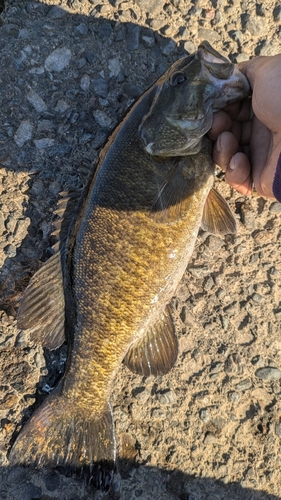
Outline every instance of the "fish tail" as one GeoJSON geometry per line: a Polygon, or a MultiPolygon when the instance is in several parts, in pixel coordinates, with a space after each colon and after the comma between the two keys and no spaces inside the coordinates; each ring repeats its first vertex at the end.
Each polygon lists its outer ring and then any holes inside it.
{"type": "Polygon", "coordinates": [[[104,411],[99,413],[86,414],[81,410],[76,412],[73,403],[63,396],[50,395],[36,411],[23,428],[12,447],[9,456],[10,463],[14,465],[22,464],[37,467],[62,467],[67,474],[79,474],[83,476],[88,484],[105,491],[110,487],[113,477],[115,468],[116,448],[111,407],[107,405],[104,411]]]}

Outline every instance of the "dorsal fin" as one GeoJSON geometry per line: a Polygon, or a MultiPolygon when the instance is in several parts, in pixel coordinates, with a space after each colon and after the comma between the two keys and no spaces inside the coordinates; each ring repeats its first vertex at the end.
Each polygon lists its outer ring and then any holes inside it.
{"type": "Polygon", "coordinates": [[[169,306],[166,306],[165,310],[158,321],[150,327],[144,336],[133,344],[129,349],[123,361],[131,371],[140,375],[147,376],[153,375],[156,376],[167,374],[173,366],[177,358],[178,350],[178,341],[175,332],[174,325],[169,306]]]}
{"type": "Polygon", "coordinates": [[[223,235],[236,232],[236,221],[226,201],[218,192],[215,188],[212,188],[209,193],[204,206],[202,220],[201,225],[202,229],[211,233],[216,234],[223,235]]]}
{"type": "MultiPolygon", "coordinates": [[[[64,281],[65,277],[63,274],[66,244],[71,224],[78,212],[80,207],[80,200],[82,199],[83,189],[74,190],[61,192],[55,213],[59,216],[57,220],[54,224],[54,230],[52,234],[59,240],[53,245],[54,255],[36,272],[25,291],[21,300],[17,317],[17,322],[18,328],[25,330],[29,330],[31,340],[41,344],[50,349],[54,349],[60,346],[65,340],[64,330],[65,322],[65,310],[64,281]]],[[[80,163],[80,176],[83,183],[88,183],[92,173],[92,165],[90,161],[85,159],[80,163]]]]}

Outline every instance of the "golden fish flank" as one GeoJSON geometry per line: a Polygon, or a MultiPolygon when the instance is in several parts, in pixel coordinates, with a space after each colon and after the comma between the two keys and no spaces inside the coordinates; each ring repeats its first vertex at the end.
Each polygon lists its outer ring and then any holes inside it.
{"type": "Polygon", "coordinates": [[[63,343],[65,331],[69,347],[67,367],[63,379],[23,428],[10,452],[10,462],[49,466],[63,465],[72,470],[82,469],[90,481],[95,480],[100,487],[108,487],[112,478],[116,450],[114,429],[109,401],[113,380],[122,360],[133,371],[142,375],[163,375],[171,369],[177,358],[178,345],[169,303],[182,276],[192,252],[200,225],[206,230],[223,234],[236,231],[235,221],[225,201],[212,187],[214,168],[211,158],[211,143],[203,136],[211,126],[213,111],[248,95],[249,87],[247,80],[232,64],[204,42],[195,53],[175,63],[135,104],[113,133],[100,155],[96,170],[82,194],[74,218],[70,217],[70,207],[76,206],[75,194],[63,195],[58,212],[66,207],[65,217],[57,226],[60,242],[51,258],[33,277],[23,296],[18,313],[18,327],[29,330],[33,340],[53,349],[63,343]]]}

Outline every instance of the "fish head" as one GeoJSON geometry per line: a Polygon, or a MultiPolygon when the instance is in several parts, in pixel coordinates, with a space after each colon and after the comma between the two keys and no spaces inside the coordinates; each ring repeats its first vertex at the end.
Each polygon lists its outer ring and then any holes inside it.
{"type": "Polygon", "coordinates": [[[214,113],[229,104],[242,99],[250,94],[250,87],[247,79],[230,61],[213,49],[207,41],[200,43],[197,52],[175,62],[160,78],[156,83],[157,89],[151,106],[148,112],[144,117],[139,128],[139,135],[146,150],[149,154],[166,157],[195,154],[201,149],[202,138],[211,127],[214,113]]]}

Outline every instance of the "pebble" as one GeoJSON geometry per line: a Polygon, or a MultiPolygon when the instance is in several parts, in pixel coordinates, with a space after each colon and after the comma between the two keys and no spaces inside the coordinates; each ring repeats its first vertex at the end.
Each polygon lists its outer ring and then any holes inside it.
{"type": "Polygon", "coordinates": [[[272,213],[280,213],[281,211],[281,203],[275,202],[274,202],[270,205],[269,210],[272,213]]]}
{"type": "Polygon", "coordinates": [[[101,110],[95,110],[93,113],[95,119],[99,126],[100,125],[102,127],[110,127],[112,123],[113,120],[103,111],[101,110]]]}
{"type": "Polygon", "coordinates": [[[99,97],[106,98],[108,93],[108,86],[106,82],[103,78],[99,78],[91,81],[90,88],[90,90],[96,93],[99,97]]]}
{"type": "Polygon", "coordinates": [[[251,16],[246,17],[246,21],[243,26],[252,36],[256,37],[260,37],[266,35],[268,31],[268,24],[266,19],[261,19],[257,17],[251,16]]]}
{"type": "Polygon", "coordinates": [[[211,432],[207,432],[205,435],[204,440],[204,444],[213,444],[217,442],[217,437],[211,432]]]}
{"type": "Polygon", "coordinates": [[[210,417],[209,410],[207,409],[201,409],[199,412],[199,416],[201,420],[205,423],[206,423],[210,421],[210,417]]]}
{"type": "Polygon", "coordinates": [[[58,48],[56,49],[46,58],[45,63],[45,69],[50,72],[61,72],[69,65],[71,58],[72,55],[71,50],[65,47],[61,47],[63,48],[58,48]]]}
{"type": "Polygon", "coordinates": [[[224,244],[226,242],[217,236],[211,235],[206,239],[205,245],[212,251],[216,251],[220,249],[224,244]]]}
{"type": "Polygon", "coordinates": [[[192,54],[196,49],[196,45],[191,41],[186,41],[184,44],[184,49],[190,54],[192,54]]]}
{"type": "Polygon", "coordinates": [[[50,120],[40,120],[38,123],[37,130],[39,133],[44,132],[50,132],[54,131],[55,127],[55,123],[50,120]]]}
{"type": "Polygon", "coordinates": [[[153,37],[144,35],[143,34],[142,39],[143,41],[146,46],[150,48],[155,44],[155,39],[153,37]]]}
{"type": "Polygon", "coordinates": [[[34,142],[36,149],[41,150],[41,149],[45,149],[54,145],[55,141],[55,139],[49,138],[47,137],[45,138],[34,140],[34,142]]]}
{"type": "Polygon", "coordinates": [[[209,268],[205,266],[200,266],[202,267],[188,267],[188,270],[190,274],[196,278],[199,278],[207,276],[210,272],[210,270],[209,268]]]}
{"type": "Polygon", "coordinates": [[[14,136],[14,139],[16,143],[19,147],[22,147],[26,142],[32,138],[33,128],[33,127],[32,123],[28,120],[23,120],[17,130],[14,136]]]}
{"type": "Polygon", "coordinates": [[[113,58],[108,61],[108,66],[110,73],[110,77],[114,76],[118,76],[121,70],[121,67],[119,59],[115,58],[113,58]]]}
{"type": "Polygon", "coordinates": [[[47,106],[43,99],[32,89],[28,92],[27,97],[27,99],[33,106],[37,112],[41,113],[47,110],[47,106]]]}
{"type": "Polygon", "coordinates": [[[140,26],[138,25],[132,24],[128,24],[126,27],[126,42],[127,48],[129,51],[133,51],[138,49],[139,48],[140,30],[140,26]]]}
{"type": "Polygon", "coordinates": [[[281,437],[281,422],[279,422],[275,424],[275,434],[279,437],[281,437]]]}
{"type": "Polygon", "coordinates": [[[263,296],[258,293],[254,293],[252,297],[253,301],[257,303],[261,303],[266,299],[263,296]]]}
{"type": "Polygon", "coordinates": [[[170,390],[163,390],[165,391],[158,392],[156,395],[157,399],[160,403],[165,405],[167,404],[171,404],[176,403],[177,399],[175,394],[174,391],[170,390]]]}
{"type": "Polygon", "coordinates": [[[49,17],[53,19],[60,19],[64,18],[67,14],[67,11],[63,9],[58,6],[55,6],[51,7],[47,15],[47,17],[49,17]]]}
{"type": "Polygon", "coordinates": [[[93,141],[92,145],[94,149],[99,149],[105,142],[109,134],[109,133],[108,129],[99,129],[96,134],[93,141]]]}
{"type": "Polygon", "coordinates": [[[257,378],[264,380],[277,380],[281,378],[281,371],[277,368],[269,366],[265,367],[263,367],[256,370],[255,374],[257,378]]]}
{"type": "Polygon", "coordinates": [[[65,100],[61,99],[57,102],[55,109],[56,112],[63,113],[69,108],[69,105],[65,100]]]}
{"type": "Polygon", "coordinates": [[[161,53],[166,56],[170,55],[175,49],[176,47],[176,42],[172,39],[167,42],[161,45],[161,53]]]}
{"type": "Polygon", "coordinates": [[[248,389],[252,388],[252,383],[250,379],[246,379],[240,382],[235,385],[235,388],[240,391],[248,390],[248,389]]]}
{"type": "Polygon", "coordinates": [[[143,92],[142,88],[140,86],[128,83],[124,83],[122,87],[123,92],[127,95],[134,98],[138,98],[143,92]]]}
{"type": "Polygon", "coordinates": [[[234,391],[230,391],[228,394],[228,401],[232,403],[235,403],[239,401],[240,399],[240,394],[234,391]]]}
{"type": "Polygon", "coordinates": [[[75,28],[75,32],[83,36],[87,35],[88,33],[88,28],[86,24],[85,23],[81,23],[75,28]]]}

